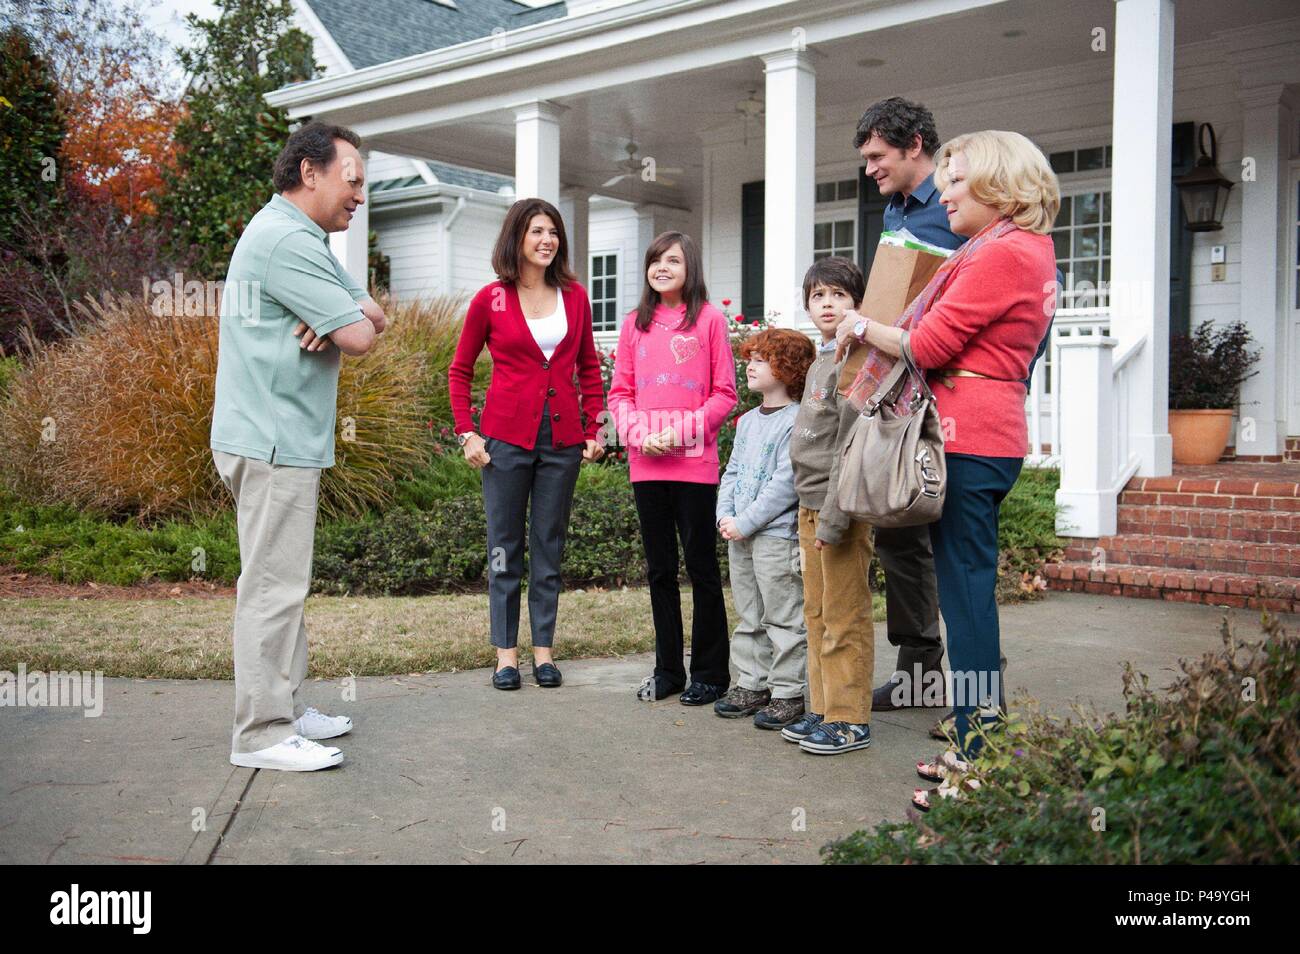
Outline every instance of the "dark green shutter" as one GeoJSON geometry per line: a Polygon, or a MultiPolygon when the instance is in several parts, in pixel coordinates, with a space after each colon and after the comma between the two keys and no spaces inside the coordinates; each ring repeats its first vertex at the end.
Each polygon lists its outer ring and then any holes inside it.
{"type": "Polygon", "coordinates": [[[746,319],[754,320],[763,316],[764,282],[764,208],[765,196],[763,180],[742,184],[741,291],[741,312],[746,319]]]}
{"type": "Polygon", "coordinates": [[[858,263],[864,275],[869,275],[875,251],[884,228],[883,215],[888,200],[880,194],[876,181],[866,175],[864,166],[858,168],[858,233],[857,237],[858,263]]]}
{"type": "Polygon", "coordinates": [[[1187,228],[1187,221],[1177,187],[1172,183],[1172,179],[1192,169],[1195,161],[1195,122],[1174,123],[1172,134],[1172,174],[1171,178],[1170,247],[1169,331],[1171,335],[1187,335],[1190,331],[1191,267],[1194,235],[1187,228]]]}

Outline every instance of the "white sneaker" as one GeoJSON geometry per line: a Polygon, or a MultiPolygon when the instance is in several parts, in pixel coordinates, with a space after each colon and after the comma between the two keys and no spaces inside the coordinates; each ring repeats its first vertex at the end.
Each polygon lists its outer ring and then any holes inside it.
{"type": "Polygon", "coordinates": [[[337,748],[324,746],[295,734],[273,746],[250,753],[231,753],[230,760],[233,765],[252,768],[292,771],[313,771],[339,765],[343,760],[343,753],[337,748]]]}
{"type": "Polygon", "coordinates": [[[353,724],[350,718],[342,716],[327,716],[313,707],[309,707],[294,723],[295,731],[307,740],[324,740],[344,735],[352,730],[353,724]]]}

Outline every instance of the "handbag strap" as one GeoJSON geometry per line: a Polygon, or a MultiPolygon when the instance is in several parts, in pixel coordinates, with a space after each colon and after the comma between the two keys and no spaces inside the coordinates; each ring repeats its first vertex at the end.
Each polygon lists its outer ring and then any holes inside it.
{"type": "Polygon", "coordinates": [[[883,402],[891,404],[897,401],[904,386],[910,378],[916,380],[919,394],[929,401],[934,402],[934,396],[926,381],[923,373],[918,369],[910,347],[910,332],[903,331],[900,341],[900,358],[872,396],[866,401],[862,412],[863,416],[872,416],[883,402]]]}

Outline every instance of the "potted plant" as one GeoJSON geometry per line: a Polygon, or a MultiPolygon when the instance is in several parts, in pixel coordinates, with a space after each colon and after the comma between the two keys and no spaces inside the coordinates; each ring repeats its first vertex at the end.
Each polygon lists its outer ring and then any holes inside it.
{"type": "Polygon", "coordinates": [[[1192,334],[1170,336],[1169,427],[1172,439],[1174,462],[1186,464],[1211,464],[1219,459],[1227,445],[1242,383],[1257,372],[1252,369],[1262,352],[1250,349],[1251,336],[1241,320],[1216,328],[1210,319],[1197,326],[1192,334]]]}

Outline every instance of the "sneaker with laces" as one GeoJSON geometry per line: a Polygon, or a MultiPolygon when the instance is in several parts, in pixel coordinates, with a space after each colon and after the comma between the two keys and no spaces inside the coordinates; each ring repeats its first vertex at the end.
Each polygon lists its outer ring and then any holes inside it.
{"type": "Polygon", "coordinates": [[[812,733],[799,743],[802,750],[814,754],[839,754],[865,748],[870,745],[870,732],[869,725],[837,721],[835,722],[824,722],[812,733]]]}
{"type": "Polygon", "coordinates": [[[805,713],[804,698],[801,696],[790,698],[773,699],[770,703],[755,714],[753,721],[756,727],[771,730],[784,729],[804,717],[805,713]]]}
{"type": "Polygon", "coordinates": [[[295,720],[294,727],[297,734],[308,740],[325,740],[346,734],[352,730],[353,724],[350,718],[343,716],[328,716],[313,707],[308,707],[300,718],[295,720]]]}
{"type": "Polygon", "coordinates": [[[250,753],[231,752],[230,763],[242,767],[288,771],[314,771],[338,765],[343,761],[343,753],[337,748],[323,746],[300,735],[293,735],[275,745],[250,753]]]}
{"type": "Polygon", "coordinates": [[[770,690],[753,690],[733,685],[725,695],[714,703],[714,710],[717,715],[726,718],[739,718],[754,714],[770,702],[770,690]]]}
{"type": "Polygon", "coordinates": [[[821,725],[824,719],[823,715],[807,711],[803,717],[791,724],[781,729],[781,737],[792,743],[798,743],[807,737],[821,725]]]}

